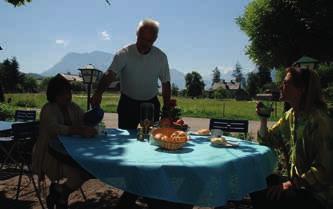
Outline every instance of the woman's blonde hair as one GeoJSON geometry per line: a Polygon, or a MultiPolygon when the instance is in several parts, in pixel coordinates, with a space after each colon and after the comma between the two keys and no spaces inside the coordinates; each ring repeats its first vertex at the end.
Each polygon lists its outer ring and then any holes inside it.
{"type": "Polygon", "coordinates": [[[298,88],[303,89],[303,93],[301,97],[300,106],[300,110],[304,112],[309,113],[316,109],[322,109],[326,111],[327,109],[327,105],[324,100],[322,93],[319,75],[313,70],[312,70],[305,68],[296,68],[290,67],[286,69],[286,73],[290,73],[291,75],[293,85],[298,88]]]}

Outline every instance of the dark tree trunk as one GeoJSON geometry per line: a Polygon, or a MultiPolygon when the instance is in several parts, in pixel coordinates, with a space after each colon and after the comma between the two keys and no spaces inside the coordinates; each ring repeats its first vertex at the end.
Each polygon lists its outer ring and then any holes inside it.
{"type": "Polygon", "coordinates": [[[4,102],[5,101],[3,89],[1,83],[0,85],[0,102],[4,102]]]}

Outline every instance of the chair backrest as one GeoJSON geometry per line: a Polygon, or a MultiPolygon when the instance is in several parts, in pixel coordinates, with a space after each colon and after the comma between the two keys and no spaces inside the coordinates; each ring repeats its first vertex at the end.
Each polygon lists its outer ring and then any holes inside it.
{"type": "Polygon", "coordinates": [[[24,121],[22,122],[31,121],[35,121],[36,119],[36,111],[26,110],[16,110],[15,115],[15,121],[24,121]]]}
{"type": "Polygon", "coordinates": [[[210,119],[209,129],[219,129],[226,132],[235,132],[248,134],[248,120],[237,120],[219,119],[210,119]]]}
{"type": "Polygon", "coordinates": [[[14,140],[26,141],[29,140],[35,141],[37,138],[39,131],[39,122],[34,121],[34,122],[16,123],[15,122],[12,126],[12,133],[14,140]]]}

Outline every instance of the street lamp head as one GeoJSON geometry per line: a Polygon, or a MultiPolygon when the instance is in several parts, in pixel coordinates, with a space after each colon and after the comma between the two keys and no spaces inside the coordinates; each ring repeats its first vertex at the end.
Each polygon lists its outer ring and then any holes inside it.
{"type": "Polygon", "coordinates": [[[85,84],[92,84],[99,80],[102,74],[102,71],[98,70],[94,65],[90,64],[87,65],[79,69],[81,71],[81,75],[85,84]]]}
{"type": "Polygon", "coordinates": [[[316,65],[319,61],[313,58],[306,56],[302,56],[301,58],[296,61],[296,62],[292,65],[296,67],[314,70],[316,66],[316,65]]]}

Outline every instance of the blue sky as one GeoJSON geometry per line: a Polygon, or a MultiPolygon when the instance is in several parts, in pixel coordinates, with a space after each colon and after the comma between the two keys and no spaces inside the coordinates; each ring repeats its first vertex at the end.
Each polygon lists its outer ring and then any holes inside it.
{"type": "Polygon", "coordinates": [[[0,35],[0,46],[5,49],[0,52],[0,60],[10,57],[16,56],[23,72],[32,72],[39,73],[46,70],[55,64],[66,54],[70,52],[89,52],[97,50],[113,53],[124,45],[135,42],[136,38],[135,32],[137,24],[142,18],[154,18],[160,22],[160,31],[159,38],[155,45],[162,49],[168,55],[170,68],[175,68],[183,72],[188,72],[195,70],[205,75],[209,75],[216,65],[223,71],[231,70],[238,60],[244,69],[253,69],[254,65],[245,54],[244,49],[248,42],[248,38],[235,23],[235,18],[241,15],[250,0],[115,0],[111,0],[111,7],[103,0],[34,0],[25,6],[16,8],[2,0],[0,0],[0,20],[1,24],[0,35]]]}

